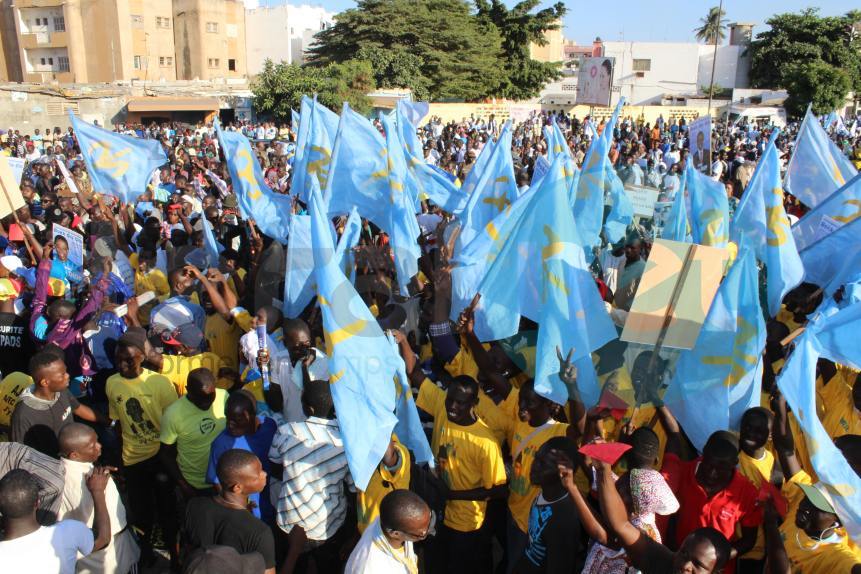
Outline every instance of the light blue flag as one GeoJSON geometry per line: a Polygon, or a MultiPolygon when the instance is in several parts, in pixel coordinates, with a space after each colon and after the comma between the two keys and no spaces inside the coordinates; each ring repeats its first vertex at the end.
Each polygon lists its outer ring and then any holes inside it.
{"type": "Polygon", "coordinates": [[[737,245],[741,245],[742,238],[754,252],[758,260],[766,266],[768,311],[770,316],[775,316],[780,309],[781,302],[785,294],[801,282],[804,271],[783,205],[784,193],[781,185],[779,157],[775,142],[780,130],[775,130],[736,210],[730,229],[730,237],[737,245]]]}
{"type": "Polygon", "coordinates": [[[693,349],[681,352],[674,375],[664,399],[682,425],[696,448],[701,451],[709,436],[716,430],[734,429],[738,430],[741,416],[745,410],[759,404],[762,369],[760,357],[765,344],[765,326],[759,302],[758,285],[758,272],[753,252],[743,249],[720,286],[693,349]]]}
{"type": "Polygon", "coordinates": [[[688,224],[687,211],[684,191],[686,187],[686,170],[683,174],[680,187],[676,194],[669,214],[661,233],[661,238],[681,242],[691,242],[690,234],[688,232],[688,224]]]}
{"type": "MultiPolygon", "coordinates": [[[[490,159],[496,146],[496,142],[492,139],[489,139],[481,150],[472,168],[465,177],[460,190],[468,199],[478,186],[480,180],[490,162],[490,159]]],[[[456,215],[460,216],[460,210],[452,212],[456,215]]]]}
{"type": "Polygon", "coordinates": [[[717,247],[726,247],[729,240],[729,209],[725,186],[721,182],[716,181],[695,169],[692,163],[688,163],[685,170],[685,182],[688,188],[681,188],[689,194],[691,206],[690,220],[693,242],[701,245],[717,247]]]}
{"type": "Polygon", "coordinates": [[[604,217],[604,190],[608,171],[613,169],[608,156],[614,128],[625,99],[621,97],[611,118],[607,123],[601,135],[590,144],[576,185],[571,188],[570,200],[573,210],[579,236],[579,243],[586,248],[590,248],[598,243],[604,217]]]}
{"type": "Polygon", "coordinates": [[[487,225],[497,216],[508,209],[517,198],[517,193],[511,149],[511,122],[506,122],[486,164],[471,193],[463,210],[458,215],[461,230],[456,243],[455,252],[467,245],[484,230],[487,225]]]}
{"type": "Polygon", "coordinates": [[[414,126],[418,126],[422,119],[428,115],[430,107],[428,102],[414,102],[402,99],[397,102],[398,108],[403,110],[409,123],[414,126]]]}
{"type": "Polygon", "coordinates": [[[809,325],[821,347],[821,355],[836,363],[848,365],[857,370],[861,370],[861,346],[858,342],[858,333],[861,326],[861,303],[854,303],[840,310],[835,314],[809,325]]]}
{"type": "Polygon", "coordinates": [[[590,377],[585,371],[591,368],[591,361],[583,361],[591,352],[618,335],[603,305],[593,278],[586,265],[583,248],[578,245],[574,219],[569,208],[565,158],[562,154],[556,158],[540,188],[528,195],[529,199],[522,214],[515,220],[509,219],[501,233],[507,235],[478,289],[482,296],[476,313],[484,316],[489,332],[475,332],[481,340],[499,339],[513,335],[517,332],[521,315],[539,323],[538,344],[536,354],[536,391],[561,405],[569,399],[569,392],[558,377],[557,346],[565,353],[573,349],[572,357],[584,372],[578,379],[579,398],[588,406],[596,404],[600,391],[595,377],[590,377]]]}
{"type": "Polygon", "coordinates": [[[801,250],[830,233],[837,227],[850,223],[861,216],[861,173],[851,179],[843,186],[804,215],[792,228],[797,247],[801,250]]]}
{"type": "MultiPolygon", "coordinates": [[[[798,440],[805,440],[814,469],[819,478],[820,483],[831,496],[835,511],[855,544],[861,544],[861,479],[855,473],[825,430],[817,414],[815,381],[817,377],[817,362],[821,354],[825,354],[825,349],[814,332],[804,332],[778,377],[777,384],[795,415],[803,432],[803,437],[794,437],[798,440]]],[[[857,342],[857,327],[847,334],[857,342]]]]}
{"type": "Polygon", "coordinates": [[[299,128],[300,122],[300,114],[291,108],[291,131],[298,135],[299,128]]]}
{"type": "Polygon", "coordinates": [[[400,442],[413,452],[416,462],[420,463],[427,462],[434,466],[434,457],[421,422],[407,375],[405,364],[399,353],[397,344],[390,333],[385,333],[390,345],[393,362],[397,365],[397,402],[396,415],[398,420],[395,427],[395,432],[400,442]]]}
{"type": "Polygon", "coordinates": [[[467,198],[466,193],[454,186],[454,178],[437,168],[426,163],[422,147],[416,134],[416,127],[411,118],[422,111],[417,112],[415,107],[421,104],[410,105],[402,100],[397,103],[395,114],[398,134],[407,157],[408,169],[407,185],[409,190],[418,200],[429,199],[444,210],[451,213],[458,212],[463,209],[467,198]]]}
{"type": "Polygon", "coordinates": [[[394,155],[390,156],[387,150],[387,144],[377,129],[365,118],[353,111],[345,104],[341,116],[324,197],[331,215],[347,213],[355,206],[361,216],[372,221],[389,235],[397,272],[399,285],[405,294],[405,287],[417,270],[417,259],[420,254],[416,239],[420,233],[411,202],[404,191],[404,166],[395,154],[402,149],[392,141],[394,155]]]}
{"type": "Polygon", "coordinates": [[[311,242],[311,221],[309,215],[292,215],[289,224],[289,239],[286,251],[285,280],[282,311],[286,317],[293,318],[298,317],[311,301],[316,293],[316,284],[313,279],[314,260],[311,242]]]}
{"type": "Polygon", "coordinates": [[[793,153],[788,163],[784,182],[786,189],[806,205],[811,208],[815,207],[858,174],[857,170],[831,139],[808,108],[797,137],[793,153]]]}
{"type": "Polygon", "coordinates": [[[634,212],[632,202],[624,189],[624,185],[608,161],[606,175],[606,186],[608,190],[608,198],[611,208],[604,223],[604,233],[609,243],[615,243],[619,241],[625,236],[627,228],[633,220],[634,212]]]}
{"type": "Polygon", "coordinates": [[[338,116],[317,101],[303,97],[302,105],[303,115],[300,119],[300,128],[293,165],[293,179],[291,185],[291,192],[306,203],[310,187],[309,179],[313,176],[317,178],[321,189],[325,189],[329,173],[334,142],[339,120],[338,116]]]}
{"type": "Polygon", "coordinates": [[[567,155],[569,158],[573,157],[567,143],[567,141],[561,129],[554,118],[551,121],[551,129],[553,130],[554,138],[553,156],[560,153],[567,155]]]}
{"type": "Polygon", "coordinates": [[[861,249],[861,218],[858,218],[804,248],[799,254],[804,267],[804,280],[824,287],[836,278],[847,275],[840,272],[845,263],[859,256],[861,249]]]}
{"type": "Polygon", "coordinates": [[[92,180],[94,191],[109,194],[120,198],[123,202],[132,203],[146,190],[154,170],[169,162],[168,158],[160,142],[156,140],[147,140],[124,135],[103,129],[77,118],[70,112],[69,117],[77,137],[82,156],[92,180]]]}
{"type": "MultiPolygon", "coordinates": [[[[290,238],[286,250],[285,281],[282,311],[288,318],[296,318],[303,312],[316,294],[317,288],[313,275],[314,265],[311,238],[311,221],[309,215],[293,215],[290,222],[290,238]]],[[[354,208],[347,221],[344,232],[336,247],[335,257],[346,276],[353,278],[354,273],[352,249],[358,244],[361,230],[361,218],[354,208]]],[[[336,233],[332,227],[333,238],[336,233]]]]}
{"type": "Polygon", "coordinates": [[[395,254],[396,277],[402,294],[408,294],[408,285],[412,277],[418,273],[418,258],[422,255],[417,239],[421,233],[415,214],[416,196],[407,193],[406,182],[408,175],[407,161],[395,127],[394,119],[382,114],[381,119],[386,135],[387,166],[389,185],[389,226],[391,238],[390,245],[395,254]]]}
{"type": "Polygon", "coordinates": [[[397,366],[392,360],[390,343],[358,293],[342,272],[334,256],[334,244],[322,197],[314,179],[309,204],[316,281],[329,363],[330,383],[339,425],[351,474],[356,486],[364,490],[387,449],[397,421],[395,414],[397,399],[394,378],[397,374],[397,366]]]}
{"type": "Polygon", "coordinates": [[[204,244],[209,265],[209,267],[217,267],[219,263],[219,257],[224,248],[215,238],[211,223],[203,216],[201,217],[204,239],[204,244]]]}
{"type": "Polygon", "coordinates": [[[292,200],[290,196],[273,192],[266,183],[256,156],[253,151],[247,138],[239,132],[223,131],[217,121],[215,126],[218,139],[225,157],[238,203],[246,219],[254,219],[256,226],[266,235],[283,243],[287,238],[292,207],[292,200]]]}

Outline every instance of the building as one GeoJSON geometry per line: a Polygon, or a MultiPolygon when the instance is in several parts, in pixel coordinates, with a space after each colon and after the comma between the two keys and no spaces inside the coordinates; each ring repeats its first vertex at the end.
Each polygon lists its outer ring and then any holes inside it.
{"type": "Polygon", "coordinates": [[[250,75],[255,75],[262,71],[264,63],[268,58],[276,63],[285,62],[293,64],[303,64],[305,52],[313,45],[315,34],[330,27],[334,24],[334,14],[319,6],[282,4],[274,6],[265,6],[247,10],[245,16],[247,30],[254,32],[246,34],[246,49],[248,60],[248,71],[250,75]],[[271,38],[279,38],[278,42],[273,42],[271,38]]]}
{"type": "MultiPolygon", "coordinates": [[[[196,79],[205,80],[219,78],[241,78],[247,75],[245,11],[243,0],[173,0],[174,38],[176,57],[176,79],[191,80],[196,79]]],[[[277,44],[278,38],[267,37],[267,41],[277,44]]]]}
{"type": "Polygon", "coordinates": [[[21,61],[19,51],[18,38],[15,25],[15,15],[12,6],[12,0],[0,0],[0,81],[22,81],[21,61]]]}
{"type": "Polygon", "coordinates": [[[25,82],[52,82],[69,83],[175,79],[171,0],[13,0],[12,15],[17,39],[21,78],[25,82]]]}
{"type": "Polygon", "coordinates": [[[554,30],[548,30],[543,33],[545,45],[539,45],[533,42],[529,44],[529,54],[531,59],[545,63],[558,62],[562,63],[565,57],[564,52],[564,47],[565,41],[563,35],[562,20],[556,22],[559,27],[554,30]]]}
{"type": "MultiPolygon", "coordinates": [[[[667,42],[606,42],[597,37],[589,52],[587,46],[563,44],[563,52],[572,56],[610,57],[614,60],[610,105],[614,106],[622,96],[631,105],[684,105],[685,100],[701,97],[708,92],[715,53],[714,46],[695,43],[667,42]]],[[[737,23],[729,25],[730,39],[728,44],[718,46],[714,77],[715,87],[728,94],[732,89],[748,88],[749,60],[744,54],[751,37],[752,24],[737,23]]],[[[546,86],[541,95],[542,101],[556,105],[574,105],[577,88],[576,66],[572,64],[563,78],[546,86]]]]}

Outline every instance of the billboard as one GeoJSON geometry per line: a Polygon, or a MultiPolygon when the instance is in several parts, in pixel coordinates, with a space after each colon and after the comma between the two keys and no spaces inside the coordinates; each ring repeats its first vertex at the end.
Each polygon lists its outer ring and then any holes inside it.
{"type": "Polygon", "coordinates": [[[690,123],[690,141],[689,143],[690,155],[694,168],[702,172],[708,173],[709,167],[709,157],[711,142],[711,117],[707,115],[697,119],[690,123]]]}
{"type": "Polygon", "coordinates": [[[603,106],[609,106],[615,63],[615,58],[601,57],[584,57],[580,59],[576,97],[576,104],[603,106]]]}

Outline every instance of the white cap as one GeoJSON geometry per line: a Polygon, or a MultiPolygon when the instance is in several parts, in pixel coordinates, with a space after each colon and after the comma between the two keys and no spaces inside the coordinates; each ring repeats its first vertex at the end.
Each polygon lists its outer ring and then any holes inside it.
{"type": "Polygon", "coordinates": [[[22,261],[18,256],[12,255],[8,255],[6,256],[0,257],[0,264],[10,272],[16,273],[20,270],[25,267],[22,261]]]}

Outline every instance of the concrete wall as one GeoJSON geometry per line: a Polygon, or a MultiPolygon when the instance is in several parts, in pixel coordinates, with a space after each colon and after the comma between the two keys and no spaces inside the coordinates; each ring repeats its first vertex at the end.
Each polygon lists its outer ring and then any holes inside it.
{"type": "MultiPolygon", "coordinates": [[[[747,73],[750,69],[746,58],[740,58],[747,46],[733,45],[718,45],[717,62],[715,67],[714,80],[715,85],[724,88],[748,88],[747,73]]],[[[697,75],[697,84],[701,87],[708,87],[710,82],[712,64],[714,60],[714,45],[699,45],[699,65],[697,75]]]]}
{"type": "Polygon", "coordinates": [[[12,6],[12,0],[0,0],[0,80],[7,81],[22,81],[23,77],[22,73],[18,39],[15,22],[15,15],[12,6]]]}
{"type": "Polygon", "coordinates": [[[622,95],[631,105],[646,105],[659,103],[663,94],[672,93],[694,94],[697,90],[697,81],[699,65],[699,45],[689,43],[625,42],[604,42],[604,57],[615,57],[615,65],[611,98],[611,105],[615,105],[622,95]],[[650,67],[649,71],[639,72],[634,71],[634,60],[650,60],[650,67]]]}
{"type": "Polygon", "coordinates": [[[289,34],[288,11],[288,5],[280,5],[269,7],[261,7],[246,11],[245,15],[246,31],[246,48],[248,72],[252,76],[260,73],[267,58],[276,63],[291,61],[291,42],[289,34]],[[273,37],[279,41],[272,41],[273,37]]]}

